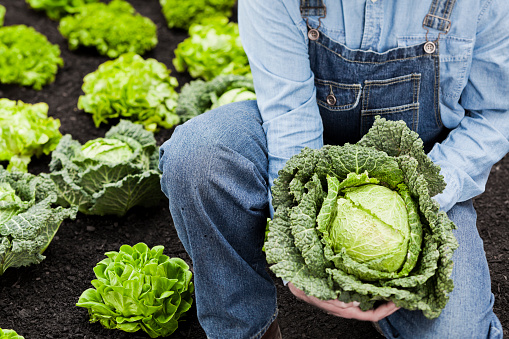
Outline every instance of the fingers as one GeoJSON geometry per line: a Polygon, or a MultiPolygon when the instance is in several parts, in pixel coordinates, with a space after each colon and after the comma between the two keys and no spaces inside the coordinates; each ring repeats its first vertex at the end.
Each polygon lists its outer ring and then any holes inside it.
{"type": "Polygon", "coordinates": [[[295,296],[304,301],[321,309],[329,314],[344,318],[361,320],[366,321],[378,321],[386,317],[400,309],[392,302],[387,302],[374,309],[366,311],[362,311],[359,307],[360,303],[355,301],[349,303],[345,303],[338,300],[321,300],[312,296],[308,296],[302,291],[296,288],[293,284],[289,283],[288,286],[291,291],[295,296]]]}

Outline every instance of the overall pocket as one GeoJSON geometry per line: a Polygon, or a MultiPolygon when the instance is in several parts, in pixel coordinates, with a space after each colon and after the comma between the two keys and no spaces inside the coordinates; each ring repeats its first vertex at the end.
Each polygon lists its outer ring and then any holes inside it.
{"type": "Polygon", "coordinates": [[[365,80],[362,92],[361,121],[361,135],[366,134],[373,124],[376,116],[378,115],[389,120],[403,120],[411,130],[417,131],[419,122],[419,94],[421,74],[415,73],[388,79],[378,80],[365,80]]]}

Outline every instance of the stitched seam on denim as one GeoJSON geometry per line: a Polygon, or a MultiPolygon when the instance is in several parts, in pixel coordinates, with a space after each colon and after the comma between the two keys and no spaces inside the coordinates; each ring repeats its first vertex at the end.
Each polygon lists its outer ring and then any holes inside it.
{"type": "Polygon", "coordinates": [[[332,50],[326,46],[317,41],[315,41],[316,43],[332,53],[345,60],[345,61],[363,64],[384,64],[390,62],[400,61],[407,60],[417,59],[418,58],[425,57],[428,55],[419,55],[411,57],[405,58],[392,59],[384,61],[384,62],[361,61],[357,60],[351,60],[332,50]]]}
{"type": "Polygon", "coordinates": [[[365,84],[368,84],[372,86],[376,86],[381,87],[399,83],[406,82],[410,82],[415,80],[415,78],[419,78],[420,80],[420,74],[413,73],[411,74],[395,78],[383,80],[365,80],[365,84]]]}
{"type": "Polygon", "coordinates": [[[477,25],[481,19],[481,18],[487,10],[487,9],[493,2],[493,0],[487,0],[485,5],[482,8],[480,12],[477,21],[477,25]]]}
{"type": "Polygon", "coordinates": [[[334,111],[342,111],[349,110],[355,108],[358,104],[360,100],[360,88],[359,88],[355,90],[356,92],[355,97],[356,95],[356,99],[354,103],[350,104],[334,106],[332,106],[325,102],[319,99],[317,99],[317,103],[321,106],[327,109],[334,111]]]}
{"type": "Polygon", "coordinates": [[[434,92],[434,104],[435,118],[437,125],[437,126],[442,127],[443,125],[440,114],[439,98],[440,92],[439,94],[440,86],[440,61],[438,56],[437,55],[433,55],[433,57],[435,61],[435,77],[434,92]]]}
{"type": "MultiPolygon", "coordinates": [[[[421,77],[419,73],[419,77],[414,77],[414,104],[415,102],[419,103],[420,87],[420,83],[421,77]]],[[[418,131],[419,117],[419,112],[420,108],[418,106],[417,108],[414,112],[414,131],[418,131]]]]}
{"type": "Polygon", "coordinates": [[[361,85],[359,84],[345,84],[332,81],[328,80],[324,80],[316,78],[315,77],[315,82],[321,85],[330,85],[338,88],[345,89],[350,89],[359,90],[361,89],[361,85]]]}
{"type": "Polygon", "coordinates": [[[411,110],[415,110],[415,108],[420,107],[419,103],[411,103],[413,104],[408,104],[399,106],[384,108],[370,109],[362,110],[361,113],[363,115],[368,115],[387,114],[392,114],[406,111],[411,110]]]}

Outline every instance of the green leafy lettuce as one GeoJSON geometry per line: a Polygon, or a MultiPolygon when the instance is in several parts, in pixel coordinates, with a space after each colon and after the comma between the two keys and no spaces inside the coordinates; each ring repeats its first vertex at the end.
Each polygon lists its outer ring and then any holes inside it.
{"type": "Polygon", "coordinates": [[[165,17],[169,28],[177,28],[188,29],[191,24],[200,22],[204,19],[215,16],[221,16],[230,17],[232,13],[232,8],[237,0],[196,0],[190,1],[168,0],[160,0],[163,14],[165,17]]]}
{"type": "Polygon", "coordinates": [[[58,20],[67,15],[72,14],[79,12],[80,8],[87,3],[98,2],[98,0],[26,0],[26,1],[32,9],[45,11],[46,15],[53,20],[58,20]]]}
{"type": "Polygon", "coordinates": [[[193,78],[201,78],[208,81],[222,74],[234,74],[243,75],[250,74],[250,69],[247,57],[242,46],[237,23],[231,22],[225,17],[212,17],[191,25],[189,29],[189,37],[179,44],[175,50],[175,57],[172,62],[175,68],[178,72],[184,72],[186,69],[193,78]]]}
{"type": "Polygon", "coordinates": [[[17,334],[14,330],[6,329],[1,329],[0,327],[0,339],[24,339],[24,337],[17,334]]]}
{"type": "Polygon", "coordinates": [[[179,116],[175,114],[178,98],[178,94],[175,89],[178,85],[177,79],[170,76],[170,72],[165,65],[152,58],[144,59],[135,53],[127,53],[114,60],[107,61],[99,66],[97,70],[85,76],[82,88],[84,95],[80,96],[78,102],[78,108],[92,114],[94,122],[97,127],[102,123],[108,123],[108,119],[121,117],[144,125],[147,130],[156,131],[159,126],[169,129],[180,122],[179,116]]]}
{"type": "Polygon", "coordinates": [[[154,246],[151,250],[145,243],[139,243],[133,246],[122,245],[119,252],[113,251],[104,254],[109,257],[99,262],[94,269],[97,279],[91,281],[94,288],[87,289],[80,297],[76,305],[88,309],[91,322],[100,322],[105,328],[122,330],[128,332],[145,331],[152,338],[171,335],[177,328],[179,320],[192,305],[192,295],[194,287],[191,281],[192,275],[187,264],[181,258],[170,258],[163,254],[164,246],[154,246]]]}
{"type": "Polygon", "coordinates": [[[4,6],[0,5],[0,27],[3,26],[6,12],[6,8],[4,6]]]}
{"type": "Polygon", "coordinates": [[[18,101],[18,102],[7,99],[0,99],[0,161],[10,161],[7,170],[11,171],[15,171],[27,172],[27,167],[33,155],[38,157],[44,154],[49,155],[56,147],[62,136],[59,130],[60,124],[59,120],[47,116],[48,108],[47,103],[28,104],[18,101]]]}
{"type": "Polygon", "coordinates": [[[17,84],[23,86],[30,86],[36,90],[40,90],[43,86],[53,82],[58,71],[59,67],[63,66],[64,62],[60,55],[60,49],[58,45],[50,43],[44,35],[36,31],[34,28],[23,25],[13,25],[9,26],[0,27],[0,82],[6,84],[17,84]]]}
{"type": "Polygon", "coordinates": [[[412,310],[421,310],[428,319],[438,317],[448,300],[448,294],[453,290],[453,282],[450,278],[453,264],[451,258],[458,245],[452,231],[455,226],[432,198],[446,187],[437,167],[424,153],[422,140],[401,121],[395,122],[377,118],[372,128],[358,143],[339,146],[325,146],[319,150],[306,149],[290,159],[281,171],[272,189],[275,214],[270,223],[265,249],[270,268],[277,276],[289,281],[307,294],[322,299],[338,299],[345,302],[359,301],[362,310],[371,309],[377,300],[392,300],[397,306],[412,310]]]}
{"type": "Polygon", "coordinates": [[[181,121],[184,122],[211,109],[233,102],[256,99],[253,82],[251,77],[238,75],[220,75],[210,81],[205,81],[198,79],[184,85],[181,90],[177,105],[176,112],[180,117],[181,121]]]}
{"type": "Polygon", "coordinates": [[[158,149],[153,134],[142,127],[123,119],[119,124],[113,127],[106,133],[105,138],[93,139],[82,145],[68,134],[64,136],[57,147],[52,153],[52,158],[49,166],[51,171],[48,175],[56,184],[58,191],[58,203],[63,206],[78,206],[80,212],[87,214],[100,215],[116,215],[121,216],[134,206],[150,207],[159,203],[163,196],[159,185],[160,175],[158,168],[158,149]]]}
{"type": "Polygon", "coordinates": [[[133,52],[139,54],[143,54],[147,51],[153,49],[158,43],[156,25],[148,18],[136,13],[134,8],[128,2],[121,0],[114,0],[107,4],[99,2],[87,4],[81,7],[77,14],[65,17],[61,20],[58,28],[61,33],[68,41],[69,49],[74,50],[80,46],[95,47],[101,55],[105,55],[111,58],[115,58],[124,53],[133,52]]]}
{"type": "Polygon", "coordinates": [[[75,218],[78,208],[66,208],[54,205],[57,199],[56,189],[52,181],[42,176],[36,176],[28,173],[14,172],[8,172],[0,166],[0,276],[10,267],[17,267],[40,263],[45,258],[42,254],[49,245],[63,220],[67,218],[75,218]]]}

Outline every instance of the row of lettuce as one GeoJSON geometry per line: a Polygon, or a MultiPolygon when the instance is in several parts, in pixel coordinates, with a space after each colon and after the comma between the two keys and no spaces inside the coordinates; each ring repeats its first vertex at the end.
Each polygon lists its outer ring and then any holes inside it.
{"type": "MultiPolygon", "coordinates": [[[[240,43],[237,24],[228,21],[235,0],[181,2],[173,0],[160,0],[161,8],[170,28],[188,29],[189,37],[181,43],[175,51],[174,67],[180,72],[187,71],[195,80],[186,84],[177,92],[179,84],[164,64],[154,59],[144,59],[141,55],[157,46],[156,25],[149,19],[138,14],[127,1],[113,0],[107,4],[96,0],[25,0],[32,9],[44,11],[50,19],[59,21],[59,31],[68,41],[70,51],[82,46],[96,48],[98,53],[112,58],[83,78],[83,94],[78,99],[78,109],[91,114],[96,127],[119,120],[104,136],[82,144],[69,135],[60,134],[60,121],[48,116],[49,106],[43,102],[32,104],[0,98],[0,161],[8,164],[6,170],[0,163],[0,276],[9,268],[40,263],[45,258],[43,254],[65,219],[75,219],[78,213],[123,216],[134,206],[152,207],[164,198],[159,185],[158,148],[153,134],[161,128],[171,128],[209,110],[234,101],[256,99],[247,59],[240,43]],[[27,172],[32,156],[51,155],[49,172],[36,175],[27,172]]],[[[119,250],[105,253],[107,258],[96,264],[94,285],[80,296],[77,305],[88,309],[91,322],[100,322],[104,327],[128,332],[145,331],[151,337],[168,336],[177,329],[179,319],[192,305],[193,284],[190,268],[182,259],[169,257],[163,254],[163,246],[149,247],[142,242],[133,246],[123,245],[119,250]]],[[[44,35],[25,25],[3,26],[6,9],[0,5],[0,83],[26,86],[39,90],[54,81],[60,68],[64,65],[59,46],[49,42],[44,35]]],[[[0,329],[0,337],[21,338],[14,330],[0,329]]]]}

